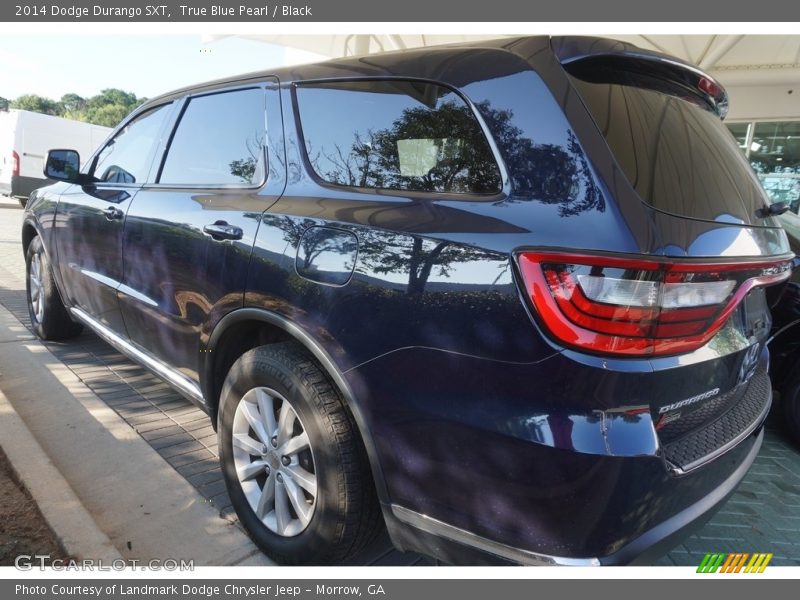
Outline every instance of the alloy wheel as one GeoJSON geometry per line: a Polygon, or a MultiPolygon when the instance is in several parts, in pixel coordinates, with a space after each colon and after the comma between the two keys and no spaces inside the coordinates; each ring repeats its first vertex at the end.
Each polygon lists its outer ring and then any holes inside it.
{"type": "Polygon", "coordinates": [[[269,530],[284,537],[296,536],[307,528],[313,516],[317,501],[317,479],[313,454],[307,433],[298,415],[288,400],[270,388],[258,387],[250,390],[243,396],[235,411],[232,429],[232,454],[239,484],[253,511],[269,530]]]}
{"type": "Polygon", "coordinates": [[[29,278],[30,300],[33,314],[37,322],[41,323],[44,313],[44,293],[42,279],[42,268],[41,251],[32,254],[30,264],[28,278],[29,278]]]}

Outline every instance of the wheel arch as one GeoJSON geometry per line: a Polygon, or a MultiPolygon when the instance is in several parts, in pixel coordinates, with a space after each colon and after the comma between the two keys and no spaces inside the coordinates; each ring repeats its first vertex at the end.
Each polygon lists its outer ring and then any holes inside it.
{"type": "Polygon", "coordinates": [[[219,409],[219,394],[227,372],[221,373],[220,364],[226,364],[226,355],[224,350],[217,352],[221,342],[230,339],[231,332],[236,332],[239,328],[259,323],[272,328],[274,337],[272,341],[285,341],[292,340],[301,344],[317,361],[339,390],[356,423],[359,434],[366,450],[379,500],[383,503],[388,503],[388,493],[376,447],[361,404],[355,396],[346,380],[326,350],[310,334],[286,317],[264,309],[248,307],[238,309],[227,314],[217,323],[210,335],[206,344],[200,378],[201,389],[207,404],[210,416],[215,428],[219,409]]]}
{"type": "MultiPolygon", "coordinates": [[[[42,235],[34,220],[30,218],[26,218],[23,222],[21,233],[23,254],[27,253],[27,250],[33,238],[42,235]]],[[[46,247],[44,251],[48,251],[46,247]]]]}
{"type": "Polygon", "coordinates": [[[64,286],[56,260],[56,249],[48,247],[48,243],[54,243],[53,235],[45,236],[45,230],[39,222],[38,218],[32,214],[28,214],[24,219],[21,229],[21,237],[23,256],[26,256],[29,247],[34,238],[39,237],[42,243],[43,250],[53,270],[53,276],[56,290],[65,306],[68,306],[64,286]]]}

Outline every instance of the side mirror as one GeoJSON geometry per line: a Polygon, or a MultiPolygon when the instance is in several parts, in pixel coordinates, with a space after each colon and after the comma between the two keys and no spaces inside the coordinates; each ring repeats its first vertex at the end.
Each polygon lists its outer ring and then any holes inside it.
{"type": "Polygon", "coordinates": [[[67,149],[56,149],[48,151],[44,169],[44,174],[46,178],[73,183],[77,183],[80,178],[80,159],[78,151],[67,149]]]}
{"type": "Polygon", "coordinates": [[[756,216],[759,218],[766,218],[772,216],[778,216],[783,214],[789,211],[790,207],[787,203],[781,202],[777,202],[769,205],[769,206],[761,208],[755,211],[756,216]]]}

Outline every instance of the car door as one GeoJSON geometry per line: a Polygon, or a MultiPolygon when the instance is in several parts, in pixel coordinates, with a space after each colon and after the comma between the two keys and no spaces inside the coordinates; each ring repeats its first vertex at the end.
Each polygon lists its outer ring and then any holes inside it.
{"type": "Polygon", "coordinates": [[[117,290],[123,274],[122,251],[122,235],[125,216],[132,200],[147,180],[156,150],[169,120],[172,106],[168,103],[149,109],[134,117],[116,132],[90,162],[89,173],[93,181],[85,186],[73,185],[61,195],[57,211],[55,234],[59,271],[68,304],[76,307],[120,336],[126,337],[117,299],[117,290]]]}
{"type": "Polygon", "coordinates": [[[203,338],[225,313],[242,306],[248,263],[261,215],[282,193],[284,160],[277,80],[233,89],[225,89],[189,96],[185,101],[154,184],[144,185],[130,206],[124,230],[124,274],[119,291],[121,310],[131,341],[191,384],[197,381],[203,338]],[[269,128],[271,138],[278,135],[281,143],[269,144],[269,162],[265,142],[269,128]],[[267,119],[268,114],[276,114],[276,119],[267,119]],[[267,97],[272,108],[266,111],[267,97]]]}

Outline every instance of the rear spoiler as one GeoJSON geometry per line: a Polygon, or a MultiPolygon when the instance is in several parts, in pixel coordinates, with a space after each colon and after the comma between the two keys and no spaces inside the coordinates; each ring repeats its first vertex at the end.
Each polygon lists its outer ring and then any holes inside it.
{"type": "Polygon", "coordinates": [[[602,73],[624,72],[631,75],[637,75],[657,80],[669,87],[678,87],[682,92],[691,94],[705,101],[720,118],[724,119],[728,111],[728,94],[722,85],[709,75],[690,63],[674,57],[654,51],[646,50],[625,42],[602,38],[578,36],[560,36],[551,38],[551,47],[558,60],[570,74],[585,79],[594,80],[602,73]]]}

